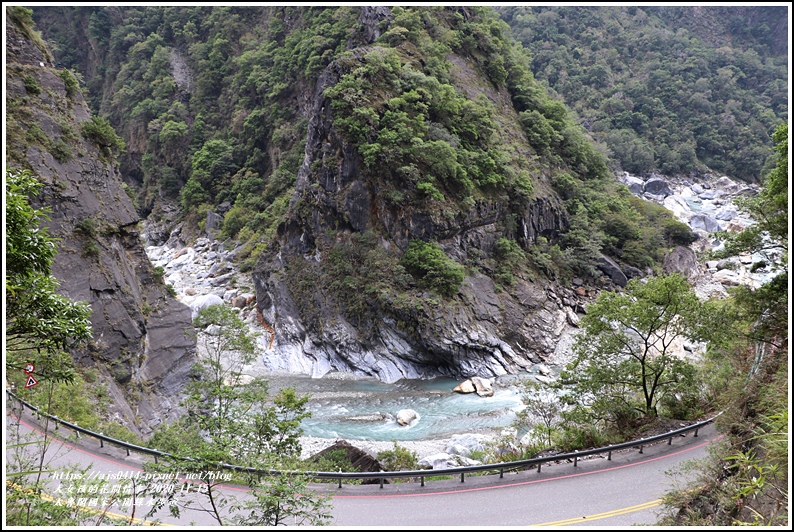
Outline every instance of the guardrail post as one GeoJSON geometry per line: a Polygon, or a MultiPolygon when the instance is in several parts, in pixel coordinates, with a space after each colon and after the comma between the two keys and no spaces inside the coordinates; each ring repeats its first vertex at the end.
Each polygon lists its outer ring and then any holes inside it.
{"type": "Polygon", "coordinates": [[[461,483],[465,482],[464,481],[464,473],[461,473],[461,483]]]}
{"type": "Polygon", "coordinates": [[[423,475],[421,476],[420,477],[420,483],[421,487],[424,487],[425,485],[425,476],[423,475]]]}
{"type": "Polygon", "coordinates": [[[541,471],[542,462],[539,462],[538,465],[538,473],[542,472],[541,471]]]}
{"type": "Polygon", "coordinates": [[[694,437],[698,437],[698,432],[699,428],[700,427],[696,428],[694,433],[694,437]]]}
{"type": "Polygon", "coordinates": [[[612,452],[611,449],[608,453],[608,461],[611,461],[612,452]]]}
{"type": "Polygon", "coordinates": [[[126,450],[127,457],[128,456],[130,456],[130,452],[129,448],[125,448],[126,450]]]}
{"type": "Polygon", "coordinates": [[[578,460],[578,456],[577,455],[574,459],[574,467],[577,467],[578,460]]]}
{"type": "Polygon", "coordinates": [[[383,489],[384,479],[384,477],[381,477],[380,480],[380,489],[383,489]]]}
{"type": "Polygon", "coordinates": [[[643,445],[640,445],[639,452],[639,454],[643,454],[643,445]]]}
{"type": "Polygon", "coordinates": [[[339,475],[338,484],[338,488],[341,489],[342,485],[342,477],[341,475],[342,471],[340,467],[339,471],[340,477],[339,475]]]}
{"type": "MultiPolygon", "coordinates": [[[[100,448],[103,448],[104,446],[104,440],[101,438],[99,438],[100,444],[100,448]]],[[[104,434],[100,433],[100,437],[101,436],[104,434]]]]}
{"type": "Polygon", "coordinates": [[[668,445],[671,445],[673,437],[671,436],[668,440],[668,445]]]}
{"type": "Polygon", "coordinates": [[[503,477],[504,470],[502,467],[500,470],[500,479],[504,478],[503,477]]]}
{"type": "Polygon", "coordinates": [[[156,465],[158,462],[158,456],[157,454],[153,454],[155,463],[156,465]]]}

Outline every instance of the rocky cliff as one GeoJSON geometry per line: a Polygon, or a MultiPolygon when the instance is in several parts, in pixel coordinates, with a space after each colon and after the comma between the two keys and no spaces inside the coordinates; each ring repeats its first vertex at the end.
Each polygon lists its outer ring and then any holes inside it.
{"type": "Polygon", "coordinates": [[[6,93],[8,166],[31,169],[46,185],[34,204],[50,209],[49,233],[59,240],[59,249],[53,264],[53,274],[60,282],[59,292],[72,299],[89,303],[92,310],[91,322],[94,336],[88,347],[71,353],[79,366],[97,368],[112,398],[111,411],[127,425],[144,434],[177,412],[179,393],[186,380],[195,351],[190,310],[173,298],[145,255],[139,232],[139,218],[123,186],[111,151],[83,135],[83,125],[92,120],[83,97],[70,72],[54,67],[50,53],[29,29],[8,17],[6,25],[7,46],[6,93]]]}
{"type": "MultiPolygon", "coordinates": [[[[171,281],[178,272],[168,262],[176,253],[153,250],[167,242],[186,263],[195,254],[218,253],[212,271],[201,272],[209,286],[184,287],[186,296],[213,295],[223,299],[250,287],[231,285],[235,276],[221,260],[232,260],[240,273],[252,274],[257,308],[247,316],[263,329],[262,367],[321,375],[332,370],[363,373],[391,381],[404,377],[495,375],[515,372],[555,356],[564,346],[587,300],[599,289],[620,286],[661,260],[666,237],[617,186],[603,159],[562,104],[532,78],[529,56],[509,37],[509,29],[489,7],[344,7],[252,7],[36,9],[37,22],[61,47],[63,61],[90,76],[96,111],[109,120],[128,144],[122,172],[147,217],[146,238],[171,281]],[[198,244],[199,235],[219,241],[198,244]],[[88,38],[91,54],[79,48],[88,38]]],[[[80,233],[92,235],[90,222],[80,233]]]]}
{"type": "MultiPolygon", "coordinates": [[[[401,198],[410,196],[410,184],[386,168],[369,169],[347,137],[335,125],[336,116],[325,90],[336,85],[345,74],[365,64],[365,57],[377,47],[367,45],[350,50],[350,60],[332,62],[319,78],[310,115],[304,161],[297,174],[296,186],[285,221],[279,226],[277,243],[261,257],[253,274],[260,314],[277,331],[273,349],[264,356],[264,367],[309,372],[317,376],[335,370],[369,374],[389,382],[402,378],[427,378],[443,375],[458,377],[515,373],[552,357],[565,329],[576,321],[574,309],[581,308],[588,291],[574,291],[543,279],[526,277],[509,286],[497,285],[484,259],[493,257],[496,240],[509,235],[527,249],[541,237],[554,240],[569,222],[557,196],[545,189],[529,198],[481,196],[472,201],[444,209],[422,203],[389,201],[383,183],[389,183],[401,198]],[[450,297],[441,297],[417,287],[409,278],[404,290],[393,289],[403,271],[394,262],[413,240],[437,242],[448,257],[471,267],[458,291],[450,297]],[[351,270],[334,262],[340,249],[351,270]],[[340,269],[346,272],[337,284],[340,269]]],[[[455,67],[451,72],[461,90],[483,94],[502,115],[502,135],[521,139],[518,117],[505,87],[495,88],[481,78],[482,64],[452,53],[446,57],[455,67]]],[[[388,10],[375,13],[364,7],[361,20],[388,20],[388,10]]],[[[531,159],[533,151],[523,140],[523,155],[531,159]]]]}

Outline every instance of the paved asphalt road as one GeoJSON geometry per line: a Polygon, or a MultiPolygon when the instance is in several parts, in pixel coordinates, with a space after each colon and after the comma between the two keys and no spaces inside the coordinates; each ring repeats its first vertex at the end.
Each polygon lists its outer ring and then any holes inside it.
{"type": "MultiPolygon", "coordinates": [[[[458,474],[453,480],[428,481],[423,488],[417,483],[386,484],[382,489],[375,485],[355,485],[317,484],[314,488],[333,495],[332,527],[415,527],[514,527],[531,525],[619,527],[656,524],[661,498],[683,476],[667,474],[685,461],[704,457],[709,443],[719,439],[712,424],[700,429],[697,439],[690,434],[673,439],[672,446],[664,442],[645,447],[642,455],[635,449],[614,453],[610,462],[605,457],[580,460],[575,468],[572,463],[544,464],[540,473],[535,470],[500,475],[467,476],[462,483],[458,474]]],[[[142,471],[142,464],[152,457],[126,454],[125,450],[106,445],[101,449],[97,440],[85,437],[75,440],[72,432],[60,429],[47,453],[47,461],[52,469],[74,463],[92,467],[92,474],[142,471]]],[[[185,511],[178,520],[162,511],[155,515],[162,523],[187,526],[216,524],[204,511],[185,511]]],[[[41,427],[34,418],[26,414],[18,428],[23,433],[40,431],[41,427]]],[[[222,489],[228,497],[247,498],[247,489],[230,485],[222,489]]],[[[15,419],[7,412],[6,437],[14,433],[15,419]]],[[[58,486],[68,484],[51,478],[50,493],[56,494],[58,486]]],[[[129,516],[129,508],[112,507],[111,512],[129,516]]],[[[139,517],[145,512],[143,504],[135,513],[139,517]]],[[[186,497],[206,498],[193,494],[186,497]]]]}

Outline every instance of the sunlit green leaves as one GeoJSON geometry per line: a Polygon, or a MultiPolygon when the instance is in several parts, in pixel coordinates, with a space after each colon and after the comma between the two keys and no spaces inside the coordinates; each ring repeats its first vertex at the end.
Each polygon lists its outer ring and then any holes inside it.
{"type": "Polygon", "coordinates": [[[32,348],[48,352],[60,350],[91,337],[90,310],[87,304],[75,302],[56,293],[57,281],[50,274],[51,264],[56,252],[55,243],[46,229],[39,224],[47,218],[42,210],[34,209],[29,205],[29,198],[37,194],[41,185],[29,172],[6,169],[6,227],[7,231],[6,250],[7,263],[6,278],[6,348],[11,351],[32,348]]]}

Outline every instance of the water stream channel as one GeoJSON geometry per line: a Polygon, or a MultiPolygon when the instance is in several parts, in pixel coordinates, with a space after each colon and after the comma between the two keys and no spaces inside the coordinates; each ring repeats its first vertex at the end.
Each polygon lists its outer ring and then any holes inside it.
{"type": "Polygon", "coordinates": [[[474,432],[492,432],[508,426],[523,405],[515,377],[495,381],[493,397],[481,397],[476,394],[461,394],[451,391],[460,381],[447,378],[438,378],[430,380],[403,380],[389,384],[373,379],[340,375],[332,375],[317,379],[304,375],[274,373],[265,376],[273,392],[283,387],[294,387],[300,395],[310,394],[309,408],[313,416],[302,423],[305,436],[352,440],[393,441],[410,441],[445,438],[455,434],[474,432]],[[408,426],[401,426],[395,420],[397,412],[403,409],[413,409],[420,417],[408,426]]]}

